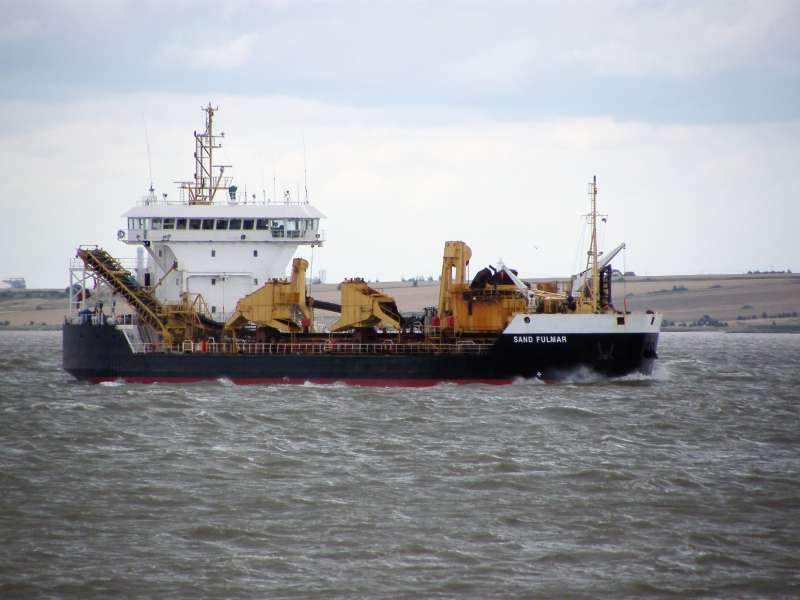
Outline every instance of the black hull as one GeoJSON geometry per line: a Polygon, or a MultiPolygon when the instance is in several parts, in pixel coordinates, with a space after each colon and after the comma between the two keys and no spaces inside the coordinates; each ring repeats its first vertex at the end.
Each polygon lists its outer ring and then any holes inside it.
{"type": "Polygon", "coordinates": [[[635,373],[651,374],[654,364],[658,333],[590,334],[571,334],[565,343],[515,343],[512,335],[500,335],[492,348],[485,354],[333,354],[295,355],[201,353],[133,353],[122,332],[111,325],[65,324],[63,330],[63,368],[78,379],[96,382],[122,379],[130,382],[193,381],[227,378],[237,383],[322,383],[341,382],[364,385],[430,385],[442,382],[469,383],[508,383],[520,378],[538,378],[546,380],[561,380],[582,367],[607,376],[620,376],[635,373]]]}

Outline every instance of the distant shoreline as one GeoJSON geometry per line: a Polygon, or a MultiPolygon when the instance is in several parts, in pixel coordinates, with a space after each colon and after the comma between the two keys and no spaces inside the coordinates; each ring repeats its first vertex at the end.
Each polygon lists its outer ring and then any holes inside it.
{"type": "MultiPolygon", "coordinates": [[[[800,333],[800,274],[778,273],[751,273],[743,274],[653,276],[629,276],[623,281],[612,280],[613,304],[620,310],[652,310],[663,314],[668,325],[662,331],[675,332],[722,330],[737,333],[800,333]],[[708,327],[726,322],[727,327],[708,327]]],[[[68,302],[63,289],[4,290],[0,295],[0,323],[7,323],[4,329],[21,331],[59,329],[64,320],[68,302]]],[[[438,280],[368,282],[370,286],[383,291],[393,297],[402,312],[421,312],[426,306],[436,306],[438,299],[438,280]]],[[[340,302],[338,283],[312,284],[308,293],[317,300],[340,302]]]]}
{"type": "Polygon", "coordinates": [[[717,332],[735,334],[768,333],[800,333],[800,325],[777,325],[773,326],[767,325],[765,326],[741,327],[740,328],[734,327],[663,327],[660,332],[677,333],[704,332],[717,332]]]}
{"type": "Polygon", "coordinates": [[[18,325],[14,326],[0,326],[0,332],[5,331],[61,331],[61,325],[39,325],[31,326],[18,325]]]}

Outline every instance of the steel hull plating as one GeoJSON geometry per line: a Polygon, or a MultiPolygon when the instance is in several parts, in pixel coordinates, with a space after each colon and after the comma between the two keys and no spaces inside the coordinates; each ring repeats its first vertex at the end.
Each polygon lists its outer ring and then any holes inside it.
{"type": "Polygon", "coordinates": [[[563,379],[583,367],[607,376],[619,376],[637,372],[648,374],[653,370],[658,333],[572,334],[563,342],[555,341],[557,333],[521,343],[512,335],[500,335],[491,350],[484,354],[367,354],[351,355],[339,353],[308,355],[292,355],[204,353],[133,353],[123,334],[111,325],[65,324],[63,330],[63,368],[78,379],[96,382],[119,379],[133,382],[190,381],[227,378],[237,383],[324,383],[341,382],[364,385],[431,385],[442,382],[467,383],[508,383],[520,378],[563,379]]]}

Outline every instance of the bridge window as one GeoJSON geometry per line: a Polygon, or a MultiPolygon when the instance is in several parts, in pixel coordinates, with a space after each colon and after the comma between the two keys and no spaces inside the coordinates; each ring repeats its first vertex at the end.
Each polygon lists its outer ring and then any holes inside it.
{"type": "Polygon", "coordinates": [[[155,230],[160,230],[162,227],[162,218],[153,218],[152,221],[152,229],[155,230]]]}
{"type": "Polygon", "coordinates": [[[216,222],[216,229],[219,230],[227,230],[228,228],[228,220],[226,219],[217,219],[216,222]]]}
{"type": "Polygon", "coordinates": [[[242,221],[241,219],[230,219],[229,224],[229,229],[232,230],[237,230],[241,229],[241,225],[242,221]]]}
{"type": "Polygon", "coordinates": [[[192,230],[200,230],[201,228],[201,220],[199,219],[190,219],[189,222],[189,229],[192,230]]]}
{"type": "Polygon", "coordinates": [[[175,229],[175,219],[173,218],[164,218],[163,223],[163,229],[167,230],[168,229],[170,230],[175,229]]]}
{"type": "Polygon", "coordinates": [[[259,230],[266,230],[268,229],[269,221],[268,219],[256,219],[256,229],[259,230]]]}
{"type": "Polygon", "coordinates": [[[254,227],[254,219],[244,219],[243,222],[243,226],[242,228],[246,230],[252,230],[254,227]]]}
{"type": "Polygon", "coordinates": [[[213,230],[214,228],[214,219],[203,219],[202,222],[202,229],[205,230],[213,230]]]}
{"type": "Polygon", "coordinates": [[[187,219],[183,218],[178,218],[176,221],[176,229],[181,230],[185,230],[187,226],[187,219]]]}

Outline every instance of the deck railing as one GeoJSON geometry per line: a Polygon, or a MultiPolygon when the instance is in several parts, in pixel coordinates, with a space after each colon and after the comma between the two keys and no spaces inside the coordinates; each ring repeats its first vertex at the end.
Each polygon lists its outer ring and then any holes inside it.
{"type": "Polygon", "coordinates": [[[406,343],[383,342],[379,343],[356,343],[333,341],[308,342],[264,343],[239,342],[234,343],[200,342],[186,341],[180,344],[164,345],[144,343],[132,345],[134,353],[179,353],[285,355],[363,355],[454,354],[486,354],[493,344],[470,341],[462,341],[451,343],[418,342],[406,343]]]}

